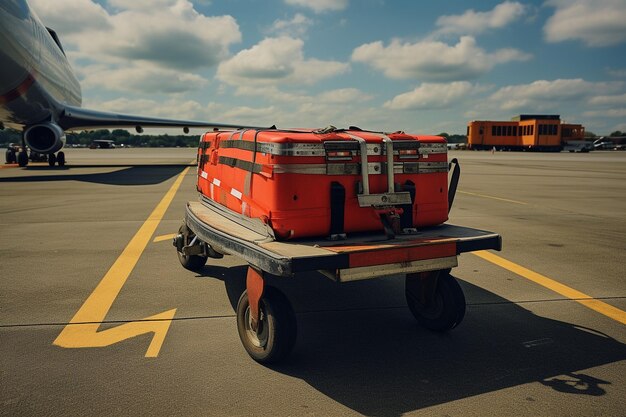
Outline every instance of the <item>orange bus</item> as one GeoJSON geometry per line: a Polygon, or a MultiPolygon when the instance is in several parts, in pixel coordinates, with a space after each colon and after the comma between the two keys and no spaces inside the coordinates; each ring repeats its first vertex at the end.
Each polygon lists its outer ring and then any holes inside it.
{"type": "Polygon", "coordinates": [[[584,140],[584,129],[583,125],[562,124],[559,115],[530,115],[524,114],[515,117],[510,121],[472,121],[467,124],[468,148],[477,150],[484,149],[512,150],[561,151],[565,142],[572,140],[584,140]]]}

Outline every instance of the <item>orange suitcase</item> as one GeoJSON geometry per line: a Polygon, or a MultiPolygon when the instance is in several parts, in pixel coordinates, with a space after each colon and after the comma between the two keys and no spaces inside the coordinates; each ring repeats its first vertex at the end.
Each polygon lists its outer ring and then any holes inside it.
{"type": "Polygon", "coordinates": [[[448,169],[446,140],[440,137],[407,135],[403,132],[388,133],[364,131],[357,128],[341,129],[330,127],[325,129],[280,130],[276,129],[258,130],[217,131],[205,133],[201,138],[198,154],[198,190],[205,201],[212,200],[245,217],[260,219],[271,228],[278,239],[328,236],[335,239],[345,237],[345,233],[383,231],[390,235],[397,233],[409,233],[419,227],[438,225],[448,219],[448,169]]]}

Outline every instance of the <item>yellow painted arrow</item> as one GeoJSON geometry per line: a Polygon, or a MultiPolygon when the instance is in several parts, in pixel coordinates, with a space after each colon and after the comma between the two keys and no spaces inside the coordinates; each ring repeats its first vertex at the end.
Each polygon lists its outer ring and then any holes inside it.
{"type": "Polygon", "coordinates": [[[149,317],[142,320],[126,323],[113,328],[98,331],[100,326],[145,249],[173,199],[189,168],[185,168],[159,203],[91,294],[85,301],[69,323],[61,332],[52,344],[66,348],[105,347],[147,333],[155,333],[145,355],[147,357],[157,357],[175,314],[176,309],[169,310],[149,317]]]}

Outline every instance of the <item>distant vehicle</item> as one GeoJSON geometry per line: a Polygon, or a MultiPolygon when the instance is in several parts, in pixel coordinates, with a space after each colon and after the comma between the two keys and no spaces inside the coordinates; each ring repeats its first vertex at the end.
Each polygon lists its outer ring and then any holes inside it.
{"type": "Polygon", "coordinates": [[[594,149],[613,150],[626,150],[626,136],[612,136],[608,137],[601,137],[594,142],[594,149]]]}
{"type": "Polygon", "coordinates": [[[589,152],[594,149],[594,144],[590,142],[586,141],[570,141],[565,143],[563,150],[570,152],[576,152],[585,153],[589,152]]]}
{"type": "Polygon", "coordinates": [[[609,149],[613,149],[615,146],[613,142],[607,138],[603,137],[601,137],[593,142],[594,149],[600,150],[609,149]]]}
{"type": "Polygon", "coordinates": [[[559,115],[520,114],[509,121],[496,121],[482,120],[469,122],[467,128],[468,148],[474,150],[489,150],[530,151],[559,152],[563,149],[566,142],[583,140],[585,130],[583,126],[579,124],[562,123],[559,115]]]}
{"type": "Polygon", "coordinates": [[[112,140],[106,140],[102,139],[100,140],[93,140],[90,146],[88,147],[91,149],[96,149],[100,148],[101,149],[112,149],[116,147],[114,141],[112,140]]]}

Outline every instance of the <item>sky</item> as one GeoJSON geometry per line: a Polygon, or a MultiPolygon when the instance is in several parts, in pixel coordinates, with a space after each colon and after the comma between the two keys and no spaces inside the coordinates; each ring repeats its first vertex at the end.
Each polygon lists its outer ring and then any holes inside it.
{"type": "Polygon", "coordinates": [[[463,1],[459,0],[77,0],[32,0],[28,1],[44,24],[56,30],[83,88],[83,106],[100,110],[236,124],[287,127],[358,126],[367,130],[402,131],[419,134],[464,134],[469,120],[508,120],[518,114],[559,114],[564,122],[583,124],[587,130],[603,136],[617,130],[626,131],[626,0],[463,1]]]}

